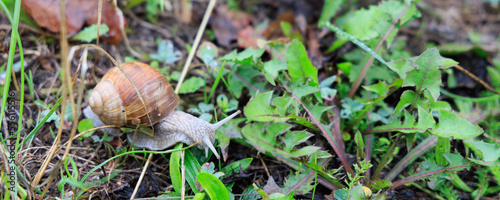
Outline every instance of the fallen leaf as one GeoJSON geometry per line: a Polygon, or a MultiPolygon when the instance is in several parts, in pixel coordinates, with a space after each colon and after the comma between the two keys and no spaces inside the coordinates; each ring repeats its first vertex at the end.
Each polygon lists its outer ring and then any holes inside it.
{"type": "Polygon", "coordinates": [[[276,184],[275,180],[271,177],[270,176],[267,183],[264,187],[263,190],[268,194],[281,193],[283,192],[281,188],[276,184]]]}
{"type": "Polygon", "coordinates": [[[216,11],[211,18],[210,23],[212,29],[219,44],[225,47],[229,47],[231,41],[235,40],[239,32],[249,26],[252,20],[252,16],[246,13],[240,11],[228,9],[226,5],[221,5],[216,8],[216,11]]]}
{"type": "Polygon", "coordinates": [[[238,47],[245,48],[245,49],[251,47],[255,48],[259,48],[259,46],[257,40],[259,37],[260,36],[256,33],[254,28],[249,26],[242,30],[238,33],[238,47]]]}
{"type": "Polygon", "coordinates": [[[281,22],[287,22],[291,24],[294,24],[294,13],[289,11],[287,12],[285,12],[279,15],[277,19],[270,23],[270,25],[266,28],[262,34],[264,38],[268,39],[282,37],[283,35],[282,29],[281,26],[281,22]]]}
{"type": "Polygon", "coordinates": [[[308,30],[308,39],[307,44],[308,48],[308,54],[311,61],[316,68],[321,69],[323,66],[324,57],[320,49],[321,45],[319,43],[321,35],[320,35],[319,31],[313,30],[309,29],[311,30],[308,30]]]}
{"type": "MultiPolygon", "coordinates": [[[[73,0],[65,2],[66,22],[67,35],[70,37],[74,35],[82,29],[84,25],[91,25],[97,23],[98,13],[98,0],[73,0]]],[[[22,0],[22,6],[38,25],[52,32],[56,33],[60,33],[60,23],[59,0],[22,0]]],[[[119,9],[117,11],[108,1],[103,0],[102,5],[102,18],[101,22],[109,27],[108,36],[103,39],[112,44],[117,44],[121,42],[122,38],[120,27],[120,21],[125,21],[119,9]]]]}

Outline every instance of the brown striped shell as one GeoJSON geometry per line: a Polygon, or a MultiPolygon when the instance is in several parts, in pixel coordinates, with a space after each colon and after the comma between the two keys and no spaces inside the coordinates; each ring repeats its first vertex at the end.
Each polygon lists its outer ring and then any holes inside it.
{"type": "Polygon", "coordinates": [[[154,68],[146,64],[137,62],[128,62],[120,65],[121,69],[127,74],[128,79],[118,67],[114,67],[105,74],[102,79],[96,86],[90,96],[89,105],[94,113],[107,125],[131,126],[142,125],[153,125],[162,120],[171,114],[179,104],[179,97],[175,95],[172,87],[164,75],[154,68]],[[133,85],[137,88],[144,102],[142,102],[133,85]]]}

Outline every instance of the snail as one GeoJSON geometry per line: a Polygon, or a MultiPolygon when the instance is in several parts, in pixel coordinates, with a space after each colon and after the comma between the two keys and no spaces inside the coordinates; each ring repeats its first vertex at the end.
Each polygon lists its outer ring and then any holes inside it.
{"type": "Polygon", "coordinates": [[[204,148],[207,156],[209,148],[218,159],[219,156],[213,145],[215,138],[215,130],[223,124],[239,114],[239,110],[228,117],[214,124],[212,124],[184,112],[176,109],[179,103],[179,98],[174,92],[173,88],[166,78],[156,69],[146,64],[138,62],[126,62],[117,67],[110,69],[96,86],[90,95],[89,102],[89,108],[84,109],[84,114],[89,118],[93,118],[95,126],[112,125],[117,125],[123,127],[152,126],[154,131],[152,135],[141,133],[134,134],[132,133],[127,134],[127,138],[129,142],[133,142],[135,146],[152,150],[163,150],[179,142],[190,145],[198,142],[196,146],[203,150],[204,148]]]}

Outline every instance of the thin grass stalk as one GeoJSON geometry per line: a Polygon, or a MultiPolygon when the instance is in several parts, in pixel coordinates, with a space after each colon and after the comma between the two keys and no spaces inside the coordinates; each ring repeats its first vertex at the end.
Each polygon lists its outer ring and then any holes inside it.
{"type": "MultiPolygon", "coordinates": [[[[2,96],[2,101],[0,117],[0,130],[4,118],[2,117],[4,116],[8,93],[10,89],[10,78],[13,74],[12,70],[16,46],[16,44],[21,44],[20,41],[20,37],[18,31],[20,12],[20,8],[21,6],[20,1],[15,1],[14,16],[12,19],[8,10],[2,1],[2,6],[12,25],[11,38],[11,42],[9,47],[9,51],[6,76],[4,84],[4,88],[2,96]]],[[[14,162],[8,162],[8,165],[5,164],[6,172],[10,174],[12,169],[17,169],[15,161],[15,156],[14,158],[14,162]]],[[[17,198],[17,193],[18,191],[16,185],[12,186],[14,190],[11,194],[13,198],[17,198]]],[[[17,156],[17,152],[19,141],[19,134],[16,140],[16,145],[13,153],[17,156]]],[[[5,143],[2,143],[6,145],[4,150],[7,154],[5,155],[12,155],[9,149],[5,143]]],[[[18,45],[21,55],[21,61],[23,61],[22,45],[18,45]]],[[[22,106],[21,108],[19,118],[19,122],[22,122],[22,106]]],[[[14,177],[14,182],[18,183],[17,173],[14,177]]],[[[3,140],[3,136],[0,136],[0,139],[3,140]]],[[[19,131],[22,126],[18,126],[19,131]]],[[[22,68],[24,70],[23,65],[22,68]]],[[[24,72],[20,73],[23,74],[24,72]]]]}
{"type": "Polygon", "coordinates": [[[372,177],[372,181],[373,180],[377,179],[381,172],[384,166],[386,165],[389,158],[394,151],[395,148],[397,144],[402,136],[402,133],[398,133],[395,140],[392,143],[389,149],[384,156],[382,160],[378,165],[372,177]]]}
{"type": "MultiPolygon", "coordinates": [[[[12,69],[15,53],[17,41],[18,30],[20,10],[21,4],[20,6],[20,1],[16,1],[15,4],[14,14],[14,18],[11,16],[7,8],[3,2],[0,2],[2,8],[8,17],[12,25],[11,35],[11,39],[9,48],[9,52],[7,64],[6,73],[3,92],[2,95],[2,103],[0,111],[0,121],[3,121],[8,94],[10,88],[12,69]]],[[[3,137],[0,133],[0,139],[3,140],[3,137]]],[[[0,128],[1,128],[3,123],[0,123],[0,128]]]]}
{"type": "MultiPolygon", "coordinates": [[[[137,182],[136,187],[135,187],[130,199],[132,200],[136,198],[135,197],[139,188],[140,184],[141,183],[144,176],[146,172],[147,168],[148,167],[144,167],[137,182]]],[[[148,157],[145,165],[147,166],[150,162],[152,158],[153,154],[149,154],[149,156],[148,157]]]]}
{"type": "MultiPolygon", "coordinates": [[[[63,71],[63,88],[67,88],[63,90],[63,109],[65,109],[66,100],[65,99],[69,91],[70,106],[72,113],[73,121],[70,136],[69,138],[73,138],[76,132],[78,125],[78,114],[75,110],[75,100],[73,95],[72,80],[70,72],[70,64],[68,56],[68,43],[66,35],[66,29],[65,6],[65,0],[60,0],[60,5],[61,27],[60,43],[61,45],[61,63],[63,71]]],[[[69,153],[72,144],[72,140],[69,140],[67,147],[63,155],[57,164],[48,179],[48,185],[50,186],[65,159],[69,153]]],[[[60,138],[62,133],[62,128],[59,127],[58,134],[59,139],[58,143],[60,142],[60,138]]],[[[49,187],[46,187],[41,195],[45,194],[49,187]]],[[[64,122],[64,117],[62,117],[60,127],[62,127],[62,123],[64,122]]],[[[64,115],[65,111],[61,113],[64,115]]]]}
{"type": "Polygon", "coordinates": [[[190,65],[193,59],[199,45],[200,41],[205,29],[211,14],[216,2],[216,0],[210,0],[201,23],[200,25],[192,47],[188,55],[188,57],[184,65],[181,75],[174,91],[175,94],[179,94],[178,93],[184,80],[190,65]]]}

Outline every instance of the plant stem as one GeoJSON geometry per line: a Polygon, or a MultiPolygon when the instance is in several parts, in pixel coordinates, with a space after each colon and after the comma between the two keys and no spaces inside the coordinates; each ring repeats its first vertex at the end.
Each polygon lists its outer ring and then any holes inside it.
{"type": "Polygon", "coordinates": [[[401,139],[402,135],[401,133],[398,133],[395,140],[393,142],[390,147],[390,148],[384,156],[382,160],[377,167],[375,172],[374,173],[372,177],[372,180],[377,179],[380,174],[380,173],[385,165],[386,165],[389,158],[392,154],[394,150],[394,149],[399,141],[401,139]]]}
{"type": "Polygon", "coordinates": [[[324,128],[320,123],[309,110],[300,100],[295,94],[293,94],[291,90],[284,84],[282,84],[286,91],[290,93],[297,102],[301,105],[311,118],[327,140],[328,142],[332,147],[337,155],[340,159],[346,171],[352,175],[354,175],[354,172],[347,161],[345,154],[345,152],[340,151],[340,150],[337,144],[333,140],[324,128]]]}
{"type": "MultiPolygon", "coordinates": [[[[374,58],[373,54],[370,57],[363,68],[354,85],[352,86],[350,91],[348,95],[349,98],[353,98],[355,94],[366,74],[370,66],[374,59],[374,58]]],[[[394,21],[381,39],[379,43],[377,45],[374,51],[376,53],[378,52],[381,47],[383,43],[392,31],[394,28],[396,24],[402,17],[406,12],[412,4],[410,2],[400,14],[397,19],[394,20],[394,21]]]]}
{"type": "Polygon", "coordinates": [[[405,168],[415,159],[422,155],[430,149],[436,145],[438,137],[431,135],[425,139],[421,142],[407,154],[396,164],[384,178],[384,180],[391,181],[405,168]]]}
{"type": "Polygon", "coordinates": [[[202,36],[211,14],[216,2],[216,0],[210,0],[203,18],[198,30],[197,34],[193,43],[193,45],[188,55],[188,57],[183,68],[181,75],[174,92],[176,94],[178,93],[186,75],[195,53],[196,52],[202,36]]]}
{"type": "Polygon", "coordinates": [[[411,177],[394,182],[392,186],[387,189],[389,190],[393,190],[398,187],[410,182],[417,180],[421,178],[427,177],[435,174],[449,170],[454,170],[452,169],[467,167],[471,165],[469,164],[465,164],[463,165],[462,165],[451,167],[446,168],[430,172],[411,177]]]}

